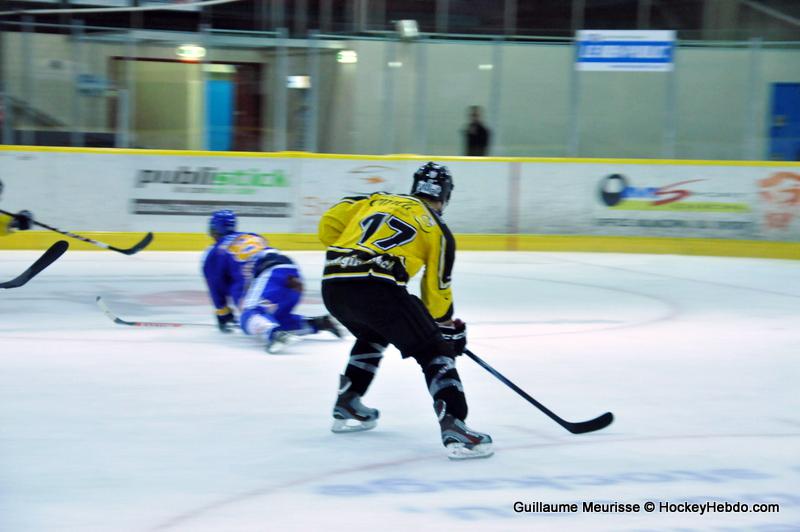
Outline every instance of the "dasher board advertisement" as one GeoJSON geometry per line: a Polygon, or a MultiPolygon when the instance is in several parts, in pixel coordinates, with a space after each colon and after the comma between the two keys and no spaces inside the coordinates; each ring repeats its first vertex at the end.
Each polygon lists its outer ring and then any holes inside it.
{"type": "MultiPolygon", "coordinates": [[[[428,158],[399,156],[384,157],[196,152],[157,152],[151,151],[0,147],[0,173],[4,183],[3,206],[9,210],[26,208],[46,215],[47,223],[75,231],[135,231],[205,233],[210,214],[219,209],[232,209],[240,218],[242,228],[251,232],[316,234],[321,215],[343,197],[368,195],[379,191],[408,195],[413,173],[428,158]]],[[[449,167],[455,182],[451,201],[444,210],[444,219],[455,234],[570,235],[693,238],[739,240],[800,241],[800,166],[792,163],[753,162],[519,159],[483,160],[435,158],[449,167]]]]}

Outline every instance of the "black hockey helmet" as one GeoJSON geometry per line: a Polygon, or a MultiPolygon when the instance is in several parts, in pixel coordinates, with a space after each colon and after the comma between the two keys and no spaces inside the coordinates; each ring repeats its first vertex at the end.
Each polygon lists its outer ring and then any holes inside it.
{"type": "Polygon", "coordinates": [[[435,201],[441,201],[445,206],[448,202],[454,187],[452,176],[446,166],[440,165],[433,162],[429,162],[422,166],[414,173],[411,194],[415,196],[426,198],[435,201]]]}

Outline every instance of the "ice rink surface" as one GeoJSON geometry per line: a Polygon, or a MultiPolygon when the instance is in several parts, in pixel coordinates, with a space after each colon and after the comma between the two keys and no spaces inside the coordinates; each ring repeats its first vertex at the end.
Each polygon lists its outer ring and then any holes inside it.
{"type": "MultiPolygon", "coordinates": [[[[331,407],[351,343],[322,335],[299,342],[280,355],[266,355],[255,339],[239,334],[224,336],[215,328],[145,329],[115,325],[94,304],[98,294],[124,319],[214,323],[195,253],[144,253],[131,257],[105,252],[70,252],[23,288],[0,291],[0,525],[2,532],[417,530],[614,530],[800,530],[800,263],[792,261],[608,254],[459,252],[454,276],[456,315],[467,321],[471,349],[560,416],[578,422],[612,410],[617,421],[602,432],[572,436],[465,356],[457,360],[470,406],[469,425],[494,436],[496,453],[491,459],[460,462],[448,461],[419,366],[390,349],[364,403],[382,410],[376,430],[339,436],[329,432],[331,407]],[[719,502],[748,504],[749,513],[660,512],[658,504],[719,502]],[[584,512],[582,502],[655,502],[656,512],[584,512]],[[577,512],[546,513],[514,512],[514,502],[579,503],[577,512]],[[761,503],[778,503],[778,512],[752,512],[761,503]]],[[[301,310],[320,314],[321,252],[293,252],[307,279],[301,310]]],[[[0,253],[0,281],[15,277],[38,256],[38,252],[4,251],[0,253]]]]}

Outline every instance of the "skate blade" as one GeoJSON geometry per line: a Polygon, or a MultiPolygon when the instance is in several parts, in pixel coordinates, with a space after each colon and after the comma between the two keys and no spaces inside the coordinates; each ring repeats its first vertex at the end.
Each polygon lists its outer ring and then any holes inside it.
{"type": "Polygon", "coordinates": [[[375,420],[362,422],[354,419],[334,419],[331,431],[335,433],[343,433],[364,431],[372,429],[378,424],[375,420]],[[348,424],[349,421],[352,424],[348,424]]]}
{"type": "Polygon", "coordinates": [[[279,341],[274,342],[266,347],[266,352],[269,354],[277,354],[282,352],[288,347],[299,342],[300,338],[294,335],[290,335],[279,341]]]}
{"type": "Polygon", "coordinates": [[[451,460],[462,460],[482,458],[486,458],[491,457],[494,453],[489,443],[477,445],[471,448],[467,447],[462,443],[452,443],[446,446],[448,453],[448,458],[451,460]]]}
{"type": "Polygon", "coordinates": [[[283,351],[287,346],[287,344],[282,342],[276,342],[266,347],[266,352],[269,354],[277,354],[283,351]]]}

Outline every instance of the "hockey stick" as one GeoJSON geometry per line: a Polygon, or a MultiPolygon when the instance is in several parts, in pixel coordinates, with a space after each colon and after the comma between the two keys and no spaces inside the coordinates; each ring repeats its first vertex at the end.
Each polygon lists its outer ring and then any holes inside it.
{"type": "Polygon", "coordinates": [[[469,349],[465,349],[464,353],[494,376],[532,404],[560,425],[573,434],[578,434],[596,431],[604,428],[611,424],[614,418],[612,412],[607,412],[596,418],[581,422],[571,422],[564,420],[528,394],[500,373],[486,362],[473,353],[469,349]]]}
{"type": "Polygon", "coordinates": [[[25,284],[59,258],[67,250],[69,246],[66,241],[60,240],[55,243],[49,248],[26,270],[14,279],[0,283],[0,288],[7,289],[19,287],[25,284]]]}
{"type": "Polygon", "coordinates": [[[103,300],[101,296],[96,296],[96,302],[99,308],[113,321],[118,324],[123,325],[139,327],[156,327],[167,328],[171,327],[175,328],[180,327],[217,327],[217,325],[213,324],[188,323],[168,322],[158,322],[130,321],[124,320],[115,315],[108,307],[103,300]]]}
{"type": "MultiPolygon", "coordinates": [[[[149,245],[154,236],[152,232],[148,232],[142,240],[135,245],[129,248],[120,248],[98,241],[67,231],[62,230],[35,220],[30,220],[34,225],[65,235],[102,248],[114,251],[127,255],[132,255],[137,253],[149,245]]],[[[0,209],[0,213],[15,217],[13,213],[0,209]]]]}

